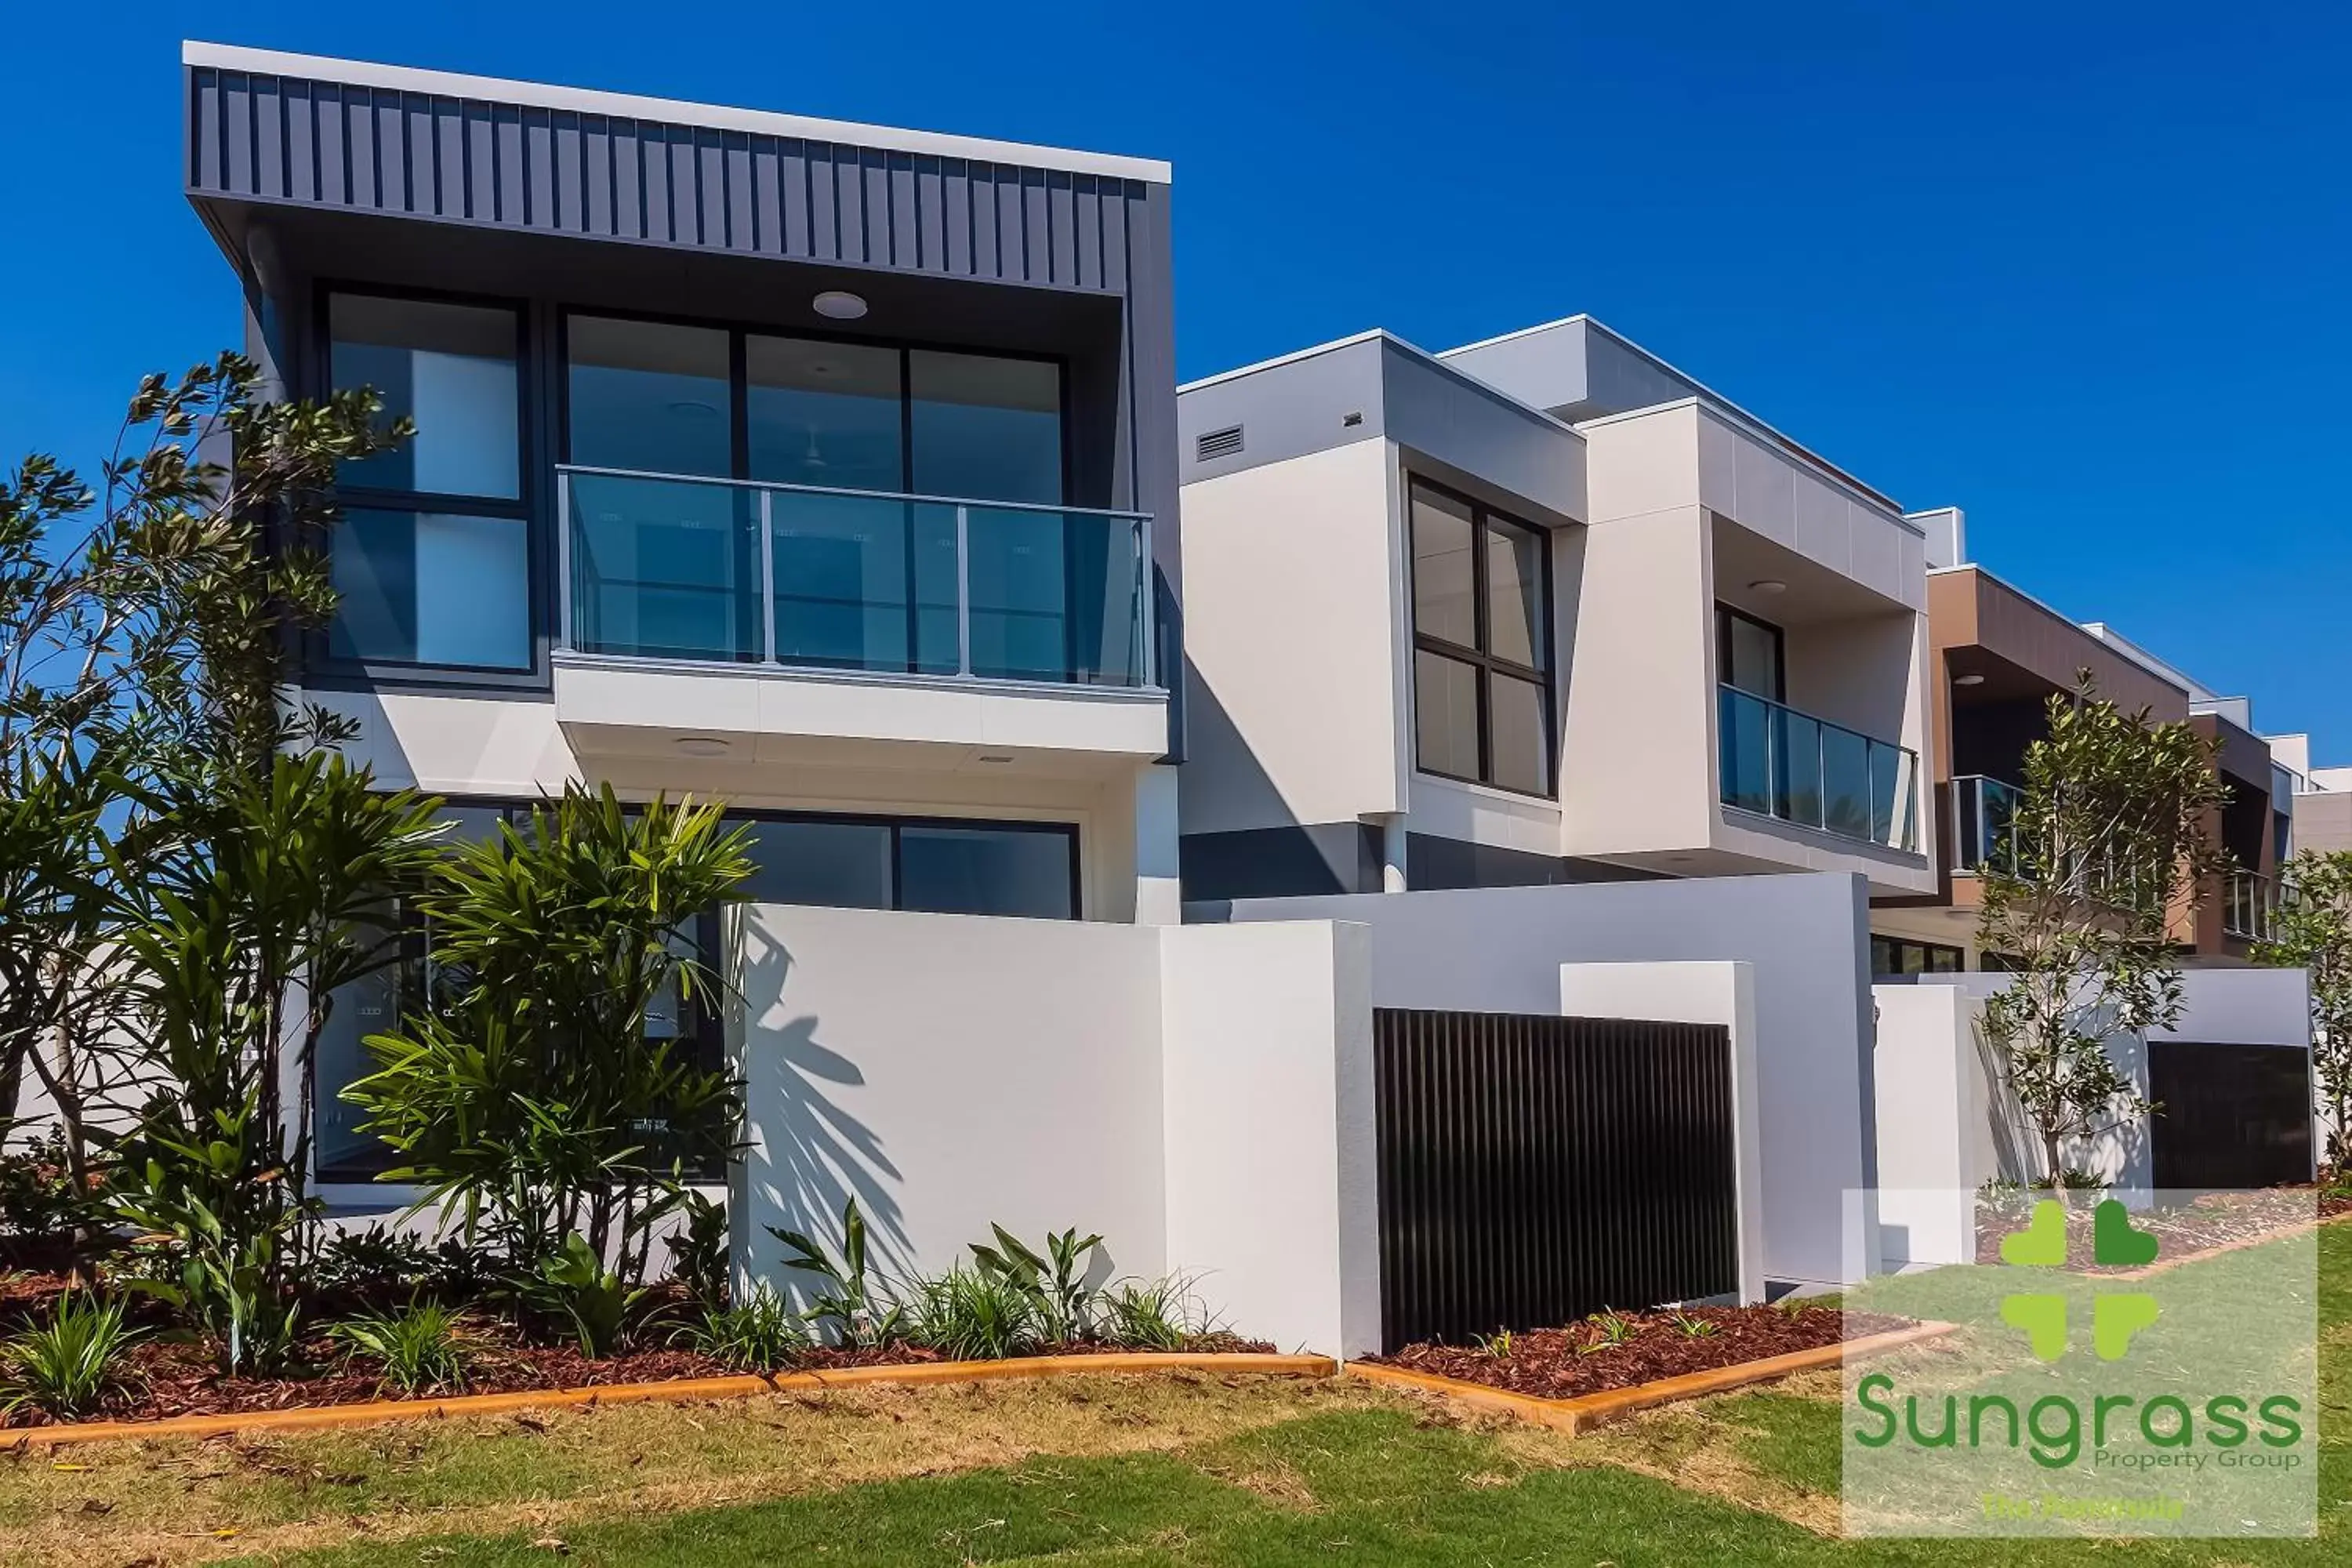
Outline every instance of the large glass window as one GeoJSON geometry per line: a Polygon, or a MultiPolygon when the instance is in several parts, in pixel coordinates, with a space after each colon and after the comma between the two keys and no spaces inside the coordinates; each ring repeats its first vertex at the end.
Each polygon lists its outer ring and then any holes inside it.
{"type": "Polygon", "coordinates": [[[908,355],[913,468],[909,489],[922,494],[1058,505],[1064,500],[1060,367],[1051,362],[918,350],[908,355]]]}
{"type": "Polygon", "coordinates": [[[385,415],[413,419],[416,434],[394,451],[343,465],[338,478],[344,510],[330,541],[330,573],[341,602],[326,637],[329,657],[346,660],[517,670],[531,665],[530,527],[521,501],[521,432],[516,311],[485,306],[336,292],[327,300],[328,374],[338,390],[371,386],[383,399],[385,415]]]}
{"type": "Polygon", "coordinates": [[[730,334],[715,329],[576,315],[567,321],[567,420],[569,458],[573,463],[668,474],[727,476],[734,473],[730,334]]]}
{"type": "Polygon", "coordinates": [[[1066,825],[909,818],[764,816],[743,824],[752,831],[755,870],[747,889],[751,901],[1053,919],[1078,918],[1076,830],[1066,825]]]}
{"type": "Polygon", "coordinates": [[[1549,669],[1551,616],[1547,534],[1425,481],[1413,480],[1409,491],[1415,666],[1414,697],[1417,764],[1423,771],[1542,796],[1553,793],[1553,733],[1549,669]]]}

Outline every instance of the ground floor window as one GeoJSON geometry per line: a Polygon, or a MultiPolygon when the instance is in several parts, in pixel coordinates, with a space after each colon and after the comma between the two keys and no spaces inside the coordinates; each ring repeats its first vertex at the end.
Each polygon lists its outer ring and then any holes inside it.
{"type": "Polygon", "coordinates": [[[1963,973],[1966,967],[1964,950],[1960,947],[1873,934],[1871,941],[1872,973],[1876,976],[1963,973]]]}
{"type": "MultiPolygon", "coordinates": [[[[1080,916],[1078,833],[1070,824],[827,814],[747,813],[730,815],[727,825],[749,828],[753,871],[745,890],[752,902],[1071,920],[1080,916]]],[[[337,992],[318,1050],[318,1100],[314,1117],[315,1164],[323,1180],[365,1181],[392,1167],[390,1150],[360,1129],[366,1114],[341,1099],[341,1090],[373,1068],[365,1039],[395,1029],[428,995],[435,975],[429,924],[412,910],[389,914],[403,929],[400,961],[337,992]]],[[[713,1013],[673,1000],[649,1016],[648,1027],[665,1038],[691,1037],[706,1066],[715,1065],[723,1048],[720,1021],[713,1013]]],[[[523,802],[453,802],[441,813],[451,843],[478,842],[496,837],[503,822],[526,822],[531,807],[523,802]]],[[[698,923],[697,941],[715,950],[720,931],[715,916],[698,923]]]]}

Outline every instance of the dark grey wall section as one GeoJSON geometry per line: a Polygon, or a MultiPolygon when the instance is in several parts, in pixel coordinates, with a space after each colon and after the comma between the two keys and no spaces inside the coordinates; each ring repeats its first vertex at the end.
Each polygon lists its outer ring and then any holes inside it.
{"type": "Polygon", "coordinates": [[[1567,885],[1597,882],[1663,879],[1659,874],[1579,858],[1547,856],[1507,847],[1409,832],[1407,843],[1407,885],[1415,889],[1433,889],[1567,885]]]}
{"type": "Polygon", "coordinates": [[[1180,871],[1183,898],[1187,902],[1278,897],[1302,897],[1380,890],[1379,829],[1361,823],[1335,823],[1185,836],[1180,841],[1180,871]]]}
{"type": "Polygon", "coordinates": [[[1137,268],[1165,276],[1166,187],[1101,176],[341,84],[190,67],[188,188],[204,195],[325,205],[618,239],[1125,293],[1137,268]]]}

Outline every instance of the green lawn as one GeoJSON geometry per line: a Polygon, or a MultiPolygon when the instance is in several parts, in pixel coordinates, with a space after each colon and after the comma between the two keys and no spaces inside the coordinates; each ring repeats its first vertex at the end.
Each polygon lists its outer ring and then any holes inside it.
{"type": "Polygon", "coordinates": [[[2352,1226],[2333,1226],[2323,1247],[2326,1386],[2319,1541],[2061,1546],[2043,1542],[1850,1542],[1836,1539],[1839,1434],[1833,1374],[1661,1412],[1575,1442],[1361,1386],[1234,1379],[1079,1381],[676,1408],[630,1407],[531,1423],[443,1423],[252,1447],[158,1445],[89,1451],[90,1471],[56,1471],[41,1458],[0,1462],[0,1558],[53,1563],[243,1560],[330,1564],[759,1564],[819,1562],[951,1565],[968,1563],[1579,1564],[1830,1563],[2337,1563],[2352,1558],[2352,1226]]]}

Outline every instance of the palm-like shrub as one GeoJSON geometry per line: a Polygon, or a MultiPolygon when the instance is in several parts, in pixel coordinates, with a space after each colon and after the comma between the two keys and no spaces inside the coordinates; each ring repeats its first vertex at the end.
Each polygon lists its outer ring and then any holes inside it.
{"type": "Polygon", "coordinates": [[[608,786],[593,793],[576,784],[520,827],[445,856],[418,906],[431,923],[440,984],[427,1012],[368,1042],[377,1070],[344,1091],[400,1162],[385,1179],[415,1182],[469,1235],[486,1225],[526,1275],[579,1237],[632,1289],[643,1284],[655,1224],[683,1202],[685,1173],[722,1156],[740,1113],[739,1086],[728,1073],[698,1063],[690,1032],[654,1032],[649,1015],[673,1003],[687,1016],[711,1006],[720,980],[695,953],[698,923],[740,893],[750,869],[745,830],[725,830],[719,806],[686,804],[624,807],[608,786]]]}
{"type": "Polygon", "coordinates": [[[943,1275],[920,1282],[908,1333],[910,1339],[954,1360],[994,1360],[1032,1353],[1045,1338],[1034,1295],[1005,1274],[959,1266],[943,1275]]]}
{"type": "Polygon", "coordinates": [[[420,1301],[394,1310],[365,1314],[332,1326],[329,1334],[351,1354],[377,1363],[384,1385],[409,1395],[424,1391],[462,1389],[472,1356],[466,1336],[466,1320],[463,1312],[433,1301],[420,1301]]]}
{"type": "Polygon", "coordinates": [[[768,1373],[788,1365],[811,1345],[805,1322],[763,1281],[740,1302],[709,1310],[701,1321],[688,1324],[673,1335],[673,1342],[682,1341],[699,1352],[740,1372],[768,1373]]]}
{"type": "Polygon", "coordinates": [[[30,1405],[58,1420],[88,1415],[122,1381],[121,1358],[139,1332],[125,1322],[121,1303],[72,1294],[59,1299],[47,1323],[32,1327],[0,1344],[0,1418],[30,1405]]]}

